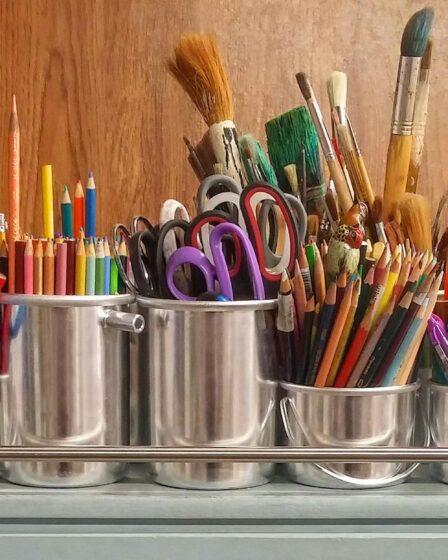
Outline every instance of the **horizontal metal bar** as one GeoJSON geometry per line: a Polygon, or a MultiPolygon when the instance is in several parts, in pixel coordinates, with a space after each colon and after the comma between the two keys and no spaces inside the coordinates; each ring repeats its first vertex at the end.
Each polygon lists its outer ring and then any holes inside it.
{"type": "Polygon", "coordinates": [[[328,448],[314,447],[172,447],[150,446],[146,447],[128,446],[113,447],[101,446],[66,446],[50,447],[0,446],[0,461],[27,461],[31,460],[42,461],[123,462],[198,462],[202,461],[215,462],[272,462],[279,463],[324,461],[333,463],[342,462],[386,462],[391,461],[428,463],[429,462],[448,462],[448,448],[435,448],[413,447],[409,448],[389,447],[361,447],[357,448],[339,447],[328,448]]]}

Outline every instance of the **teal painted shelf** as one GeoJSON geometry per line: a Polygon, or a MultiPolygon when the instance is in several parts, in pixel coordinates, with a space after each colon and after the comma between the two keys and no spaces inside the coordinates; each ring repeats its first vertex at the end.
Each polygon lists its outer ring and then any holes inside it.
{"type": "Polygon", "coordinates": [[[382,556],[395,560],[446,559],[448,547],[448,485],[434,482],[421,475],[402,485],[388,489],[359,491],[326,490],[304,487],[281,480],[254,489],[214,492],[177,490],[156,485],[144,479],[137,470],[128,479],[117,484],[87,489],[53,490],[26,488],[0,481],[0,560],[142,560],[194,560],[198,559],[229,560],[270,560],[278,557],[310,560],[359,558],[377,560],[382,556]]]}

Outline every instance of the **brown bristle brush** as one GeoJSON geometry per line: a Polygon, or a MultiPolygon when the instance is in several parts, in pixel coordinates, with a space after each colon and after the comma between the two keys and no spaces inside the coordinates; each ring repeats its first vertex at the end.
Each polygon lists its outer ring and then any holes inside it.
{"type": "Polygon", "coordinates": [[[307,217],[307,231],[309,242],[313,241],[317,243],[317,239],[319,231],[320,223],[320,219],[318,215],[314,214],[309,214],[307,217]]]}
{"type": "Polygon", "coordinates": [[[405,193],[400,198],[398,202],[398,207],[401,214],[401,225],[404,235],[409,238],[417,250],[432,252],[431,221],[431,211],[428,199],[424,196],[413,193],[405,193]]]}
{"type": "Polygon", "coordinates": [[[174,51],[174,58],[167,63],[169,71],[177,80],[188,95],[209,127],[207,135],[209,141],[217,162],[223,164],[225,173],[233,178],[243,186],[243,175],[237,139],[237,134],[233,119],[233,105],[232,94],[229,81],[219,51],[216,39],[212,35],[190,34],[182,34],[174,51]]]}

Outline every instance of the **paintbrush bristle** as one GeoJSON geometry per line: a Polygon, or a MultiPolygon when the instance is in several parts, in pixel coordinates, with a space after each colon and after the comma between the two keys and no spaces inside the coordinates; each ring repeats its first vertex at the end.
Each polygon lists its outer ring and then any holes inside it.
{"type": "Polygon", "coordinates": [[[338,107],[346,107],[347,95],[347,76],[345,73],[338,71],[334,71],[330,76],[327,81],[327,90],[331,108],[338,107]]]}
{"type": "Polygon", "coordinates": [[[402,221],[401,225],[404,232],[405,236],[409,237],[416,248],[422,251],[432,251],[431,224],[431,211],[430,204],[427,198],[421,195],[410,193],[404,193],[398,202],[402,221]]]}
{"type": "Polygon", "coordinates": [[[308,236],[315,237],[317,237],[319,232],[320,220],[319,216],[315,214],[309,214],[307,217],[307,230],[308,236]]]}
{"type": "Polygon", "coordinates": [[[289,181],[285,174],[285,167],[291,164],[295,164],[297,169],[297,175],[299,182],[304,175],[302,149],[305,153],[306,175],[307,187],[313,187],[323,183],[319,152],[319,142],[316,130],[307,107],[299,106],[266,122],[265,127],[269,157],[276,174],[280,188],[285,191],[289,191],[290,187],[289,181]]]}
{"type": "Polygon", "coordinates": [[[421,64],[421,69],[423,70],[427,70],[431,69],[432,56],[433,40],[431,37],[428,40],[422,59],[421,64]]]}
{"type": "Polygon", "coordinates": [[[302,72],[300,72],[296,74],[296,79],[303,96],[306,101],[313,97],[313,92],[311,86],[311,85],[306,74],[302,72]]]}
{"type": "Polygon", "coordinates": [[[208,126],[215,123],[233,119],[233,104],[231,90],[227,75],[220,55],[216,39],[212,35],[191,34],[182,34],[174,51],[174,58],[167,63],[169,71],[177,80],[192,100],[208,126]]]}
{"type": "Polygon", "coordinates": [[[407,23],[403,32],[401,43],[401,55],[408,57],[422,57],[426,47],[431,28],[434,15],[434,12],[432,8],[427,7],[414,13],[407,23]]]}

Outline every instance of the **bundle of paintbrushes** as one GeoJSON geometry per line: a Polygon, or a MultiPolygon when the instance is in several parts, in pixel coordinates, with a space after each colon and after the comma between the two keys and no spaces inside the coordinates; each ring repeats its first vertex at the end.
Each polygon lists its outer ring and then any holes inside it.
{"type": "Polygon", "coordinates": [[[425,333],[426,325],[434,307],[443,274],[438,268],[436,258],[429,253],[416,250],[408,241],[391,252],[387,245],[375,253],[362,239],[362,215],[355,206],[345,217],[329,245],[324,244],[319,247],[313,242],[303,247],[293,277],[284,271],[279,293],[278,326],[283,346],[285,380],[298,384],[319,387],[374,387],[406,384],[413,379],[415,359],[425,333]]]}

